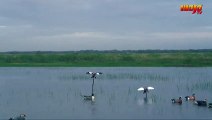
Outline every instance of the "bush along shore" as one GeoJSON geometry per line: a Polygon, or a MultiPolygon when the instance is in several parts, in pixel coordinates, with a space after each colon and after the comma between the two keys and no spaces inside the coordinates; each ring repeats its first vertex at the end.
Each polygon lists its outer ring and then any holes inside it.
{"type": "Polygon", "coordinates": [[[131,52],[107,52],[90,51],[88,52],[24,52],[0,53],[0,67],[16,67],[20,66],[25,67],[212,67],[212,51],[203,52],[189,51],[185,51],[151,52],[131,52]]]}

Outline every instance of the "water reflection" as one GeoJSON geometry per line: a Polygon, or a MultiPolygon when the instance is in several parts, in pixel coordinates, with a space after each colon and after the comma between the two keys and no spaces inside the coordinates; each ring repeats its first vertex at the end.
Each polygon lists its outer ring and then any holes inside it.
{"type": "Polygon", "coordinates": [[[152,98],[146,97],[142,98],[139,98],[137,101],[138,105],[141,106],[145,104],[151,105],[157,102],[152,98]]]}

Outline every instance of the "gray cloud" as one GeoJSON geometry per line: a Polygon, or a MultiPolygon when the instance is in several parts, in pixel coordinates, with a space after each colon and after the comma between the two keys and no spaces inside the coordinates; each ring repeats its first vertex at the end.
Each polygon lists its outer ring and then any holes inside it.
{"type": "Polygon", "coordinates": [[[44,50],[70,50],[93,49],[97,49],[102,50],[107,49],[188,49],[211,48],[210,44],[212,44],[211,37],[212,27],[211,15],[212,9],[210,0],[200,1],[172,1],[162,0],[158,2],[151,0],[74,0],[3,0],[0,3],[0,51],[9,51],[14,50],[21,51],[44,50]],[[178,7],[182,4],[193,4],[195,3],[204,5],[202,15],[193,15],[188,12],[180,12],[178,7]]]}

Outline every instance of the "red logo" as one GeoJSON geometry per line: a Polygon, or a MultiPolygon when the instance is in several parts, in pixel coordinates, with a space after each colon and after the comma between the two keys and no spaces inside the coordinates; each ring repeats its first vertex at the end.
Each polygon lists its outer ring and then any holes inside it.
{"type": "Polygon", "coordinates": [[[195,5],[191,5],[185,4],[187,5],[181,5],[180,7],[180,11],[192,11],[192,14],[198,13],[196,14],[202,14],[202,11],[203,5],[199,5],[193,4],[195,5]]]}

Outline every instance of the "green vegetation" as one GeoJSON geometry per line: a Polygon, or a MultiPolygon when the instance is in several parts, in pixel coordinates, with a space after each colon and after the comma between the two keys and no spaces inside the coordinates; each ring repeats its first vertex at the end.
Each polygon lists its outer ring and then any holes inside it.
{"type": "Polygon", "coordinates": [[[212,66],[212,52],[210,51],[205,52],[181,51],[177,51],[173,52],[154,52],[156,53],[148,52],[150,53],[143,52],[49,52],[51,53],[45,52],[33,52],[25,53],[21,52],[9,53],[0,53],[0,67],[19,66],[27,66],[31,67],[35,66],[42,67],[58,67],[56,66],[65,67],[67,66],[74,67],[120,67],[118,66],[125,67],[137,67],[141,66],[148,67],[167,67],[171,66],[178,67],[203,67],[212,66]]]}

